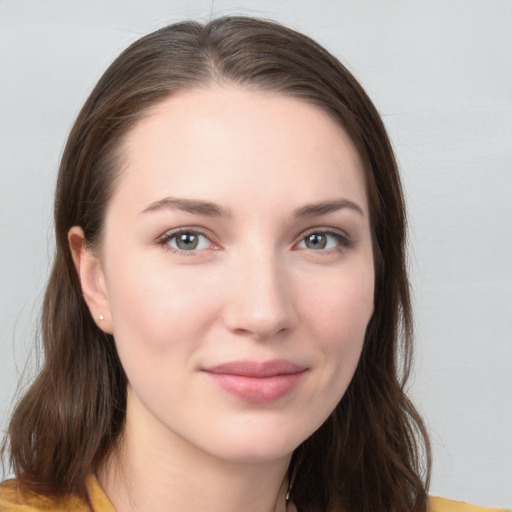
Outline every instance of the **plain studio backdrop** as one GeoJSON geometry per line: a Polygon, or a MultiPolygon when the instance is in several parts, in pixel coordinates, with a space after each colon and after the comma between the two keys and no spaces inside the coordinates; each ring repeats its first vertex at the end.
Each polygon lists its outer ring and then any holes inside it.
{"type": "Polygon", "coordinates": [[[363,84],[383,116],[398,156],[404,182],[410,219],[410,260],[416,323],[417,355],[410,390],[430,429],[434,452],[432,493],[489,506],[512,506],[512,28],[512,2],[505,0],[402,1],[236,0],[147,1],[137,0],[0,0],[0,352],[0,426],[4,431],[17,383],[34,344],[34,329],[53,250],[51,205],[58,163],[66,137],[79,108],[104,69],[129,44],[145,34],[167,24],[189,18],[205,21],[220,15],[243,14],[274,19],[312,36],[344,62],[363,84]]]}

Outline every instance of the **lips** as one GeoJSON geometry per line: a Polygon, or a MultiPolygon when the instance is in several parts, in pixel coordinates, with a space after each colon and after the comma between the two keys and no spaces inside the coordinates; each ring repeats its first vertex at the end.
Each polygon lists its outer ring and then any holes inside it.
{"type": "Polygon", "coordinates": [[[306,368],[286,360],[272,360],[263,362],[249,361],[239,361],[222,364],[203,369],[204,373],[218,386],[223,390],[245,401],[253,403],[264,403],[276,401],[292,392],[297,386],[307,370],[306,368]]]}

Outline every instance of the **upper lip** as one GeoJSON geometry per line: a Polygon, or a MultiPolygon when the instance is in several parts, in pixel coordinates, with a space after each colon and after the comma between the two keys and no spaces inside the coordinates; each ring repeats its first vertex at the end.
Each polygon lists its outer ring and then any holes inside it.
{"type": "Polygon", "coordinates": [[[274,377],[274,376],[300,373],[306,369],[305,367],[283,359],[275,359],[277,360],[259,361],[244,360],[229,362],[205,368],[203,370],[210,373],[219,374],[233,375],[240,376],[258,378],[274,377]]]}

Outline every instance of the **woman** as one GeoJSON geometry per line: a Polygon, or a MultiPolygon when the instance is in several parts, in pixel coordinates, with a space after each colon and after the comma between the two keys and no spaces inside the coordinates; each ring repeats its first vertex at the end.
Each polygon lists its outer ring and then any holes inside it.
{"type": "MultiPolygon", "coordinates": [[[[310,39],[274,23],[248,18],[223,18],[205,25],[184,23],[166,27],[135,42],[108,69],[85,104],[71,132],[61,163],[55,202],[57,252],[43,307],[44,368],[15,410],[8,432],[10,460],[17,477],[0,488],[0,510],[131,510],[386,511],[428,510],[429,444],[423,423],[403,391],[411,360],[411,317],[404,252],[405,218],[401,188],[394,157],[381,120],[362,88],[340,63],[310,39]]],[[[449,510],[447,502],[430,500],[431,510],[449,510]]]]}

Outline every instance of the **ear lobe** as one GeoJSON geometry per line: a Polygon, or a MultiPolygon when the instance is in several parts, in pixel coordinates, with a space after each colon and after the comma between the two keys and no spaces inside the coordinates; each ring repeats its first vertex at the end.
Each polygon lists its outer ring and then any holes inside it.
{"type": "Polygon", "coordinates": [[[83,295],[93,319],[98,327],[106,333],[112,334],[112,324],[110,306],[104,274],[99,258],[87,247],[84,234],[82,228],[78,226],[73,226],[68,233],[68,241],[75,268],[77,272],[83,295]]]}

